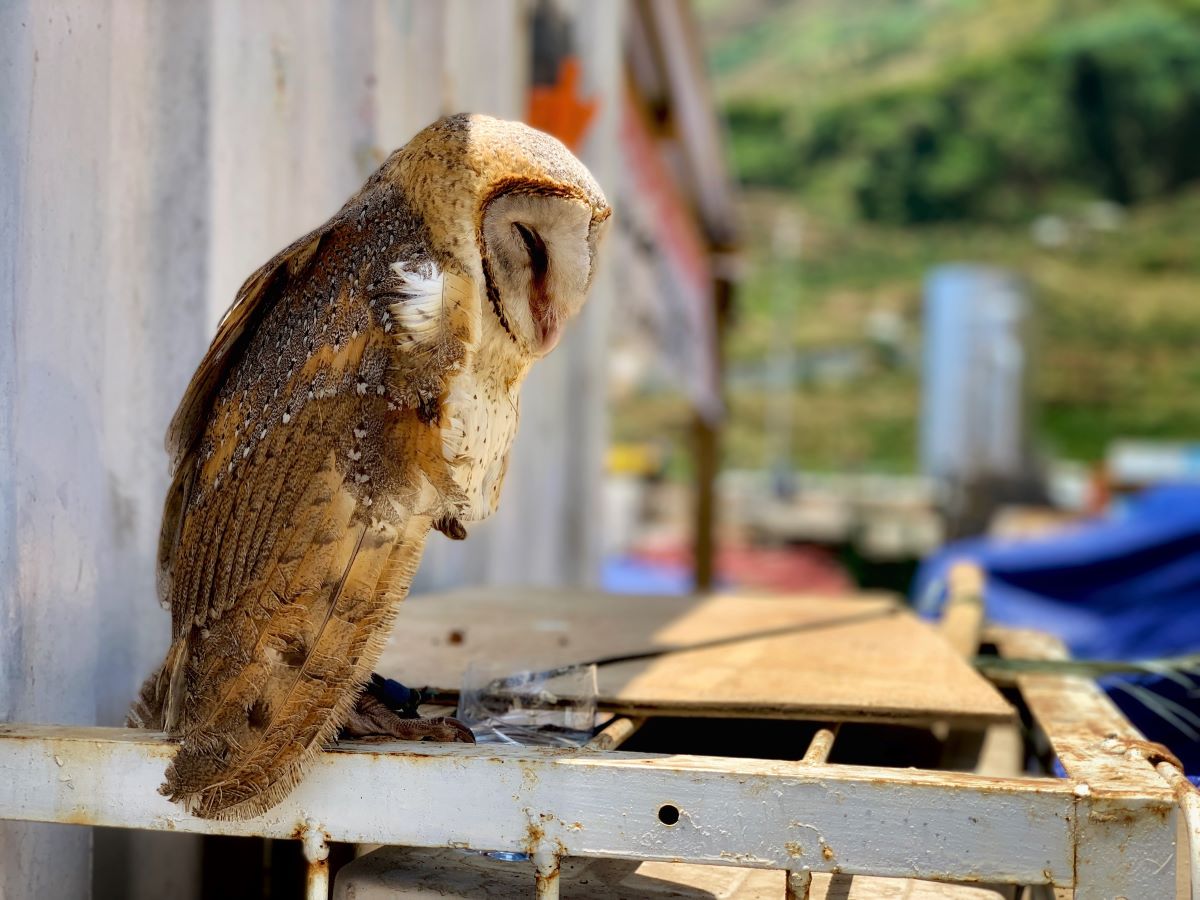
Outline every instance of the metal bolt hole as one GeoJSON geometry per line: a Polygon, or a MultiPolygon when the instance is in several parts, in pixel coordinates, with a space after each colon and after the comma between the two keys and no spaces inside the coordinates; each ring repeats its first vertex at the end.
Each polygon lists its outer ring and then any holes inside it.
{"type": "Polygon", "coordinates": [[[680,816],[680,811],[675,805],[669,804],[664,804],[658,810],[658,818],[661,823],[667,826],[673,826],[678,823],[680,816]]]}

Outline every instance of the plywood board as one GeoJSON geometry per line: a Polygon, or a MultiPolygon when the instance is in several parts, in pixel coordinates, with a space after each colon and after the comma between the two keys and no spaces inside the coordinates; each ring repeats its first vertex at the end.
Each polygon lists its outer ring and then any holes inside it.
{"type": "Polygon", "coordinates": [[[411,685],[457,689],[471,660],[489,660],[512,672],[664,649],[677,649],[664,656],[600,666],[598,677],[600,706],[637,715],[698,715],[921,722],[942,720],[965,724],[1012,720],[1013,711],[996,690],[961,659],[940,635],[887,595],[860,595],[854,598],[807,596],[772,597],[718,596],[700,599],[614,595],[585,591],[492,589],[411,598],[402,609],[378,670],[411,685]]]}
{"type": "MultiPolygon", "coordinates": [[[[338,872],[334,900],[389,900],[400,896],[458,898],[487,896],[493,900],[524,900],[532,895],[533,869],[529,861],[504,861],[466,851],[387,847],[358,858],[338,872]]],[[[657,898],[684,900],[781,900],[785,895],[785,871],[666,862],[568,858],[561,866],[561,893],[575,900],[651,900],[657,898]]],[[[1013,896],[1008,889],[969,885],[954,885],[889,878],[819,874],[813,876],[810,900],[1001,900],[1013,896]]]]}

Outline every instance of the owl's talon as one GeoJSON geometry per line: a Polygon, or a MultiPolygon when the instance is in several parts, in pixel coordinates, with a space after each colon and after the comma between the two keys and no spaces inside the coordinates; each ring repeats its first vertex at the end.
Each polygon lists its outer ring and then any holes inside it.
{"type": "Polygon", "coordinates": [[[466,725],[456,719],[449,717],[417,718],[404,716],[389,708],[368,689],[362,693],[341,731],[341,737],[374,741],[383,740],[400,740],[475,743],[474,735],[466,725]]]}

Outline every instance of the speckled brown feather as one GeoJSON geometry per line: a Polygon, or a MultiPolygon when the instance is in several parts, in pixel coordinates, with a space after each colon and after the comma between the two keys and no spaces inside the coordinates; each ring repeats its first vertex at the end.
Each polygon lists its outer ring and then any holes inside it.
{"type": "MultiPolygon", "coordinates": [[[[345,720],[382,649],[399,602],[408,590],[432,522],[458,536],[462,493],[445,451],[445,399],[456,378],[475,364],[483,309],[477,244],[481,205],[491,186],[511,177],[548,181],[565,172],[571,190],[586,192],[591,178],[573,158],[534,132],[484,118],[456,116],[433,125],[390,158],[332,220],[287,248],[247,279],[196,373],[167,433],[174,478],[166,500],[159,550],[159,593],[172,612],[172,643],[162,667],[147,680],[130,714],[131,724],[163,729],[181,742],[162,791],[203,817],[243,818],[255,815],[282,799],[345,720]],[[431,339],[411,340],[389,319],[398,300],[396,262],[413,271],[445,271],[447,286],[431,339]]],[[[531,362],[502,344],[493,363],[505,384],[518,384],[531,362]]]]}

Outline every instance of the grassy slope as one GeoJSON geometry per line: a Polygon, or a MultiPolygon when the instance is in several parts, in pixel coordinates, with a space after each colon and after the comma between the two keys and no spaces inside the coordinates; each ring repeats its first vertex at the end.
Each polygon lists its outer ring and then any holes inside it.
{"type": "Polygon", "coordinates": [[[700,0],[699,7],[709,51],[709,61],[721,100],[748,98],[782,102],[801,115],[805,109],[933,76],[945,67],[1004,52],[1070,15],[1103,7],[1104,0],[888,0],[801,0],[792,3],[773,0],[700,0]]]}
{"type": "MultiPolygon", "coordinates": [[[[751,263],[731,348],[732,368],[753,371],[781,326],[771,314],[771,291],[782,290],[798,308],[788,329],[801,350],[864,345],[865,320],[872,310],[887,309],[904,317],[917,353],[921,280],[932,264],[963,259],[1003,264],[1026,275],[1038,310],[1034,389],[1044,441],[1057,453],[1075,458],[1099,459],[1109,439],[1119,436],[1200,437],[1200,190],[1136,210],[1116,234],[1082,233],[1068,247],[1053,252],[1036,249],[1025,226],[962,225],[897,228],[859,224],[825,201],[818,185],[805,197],[757,193],[745,204],[751,263]],[[773,263],[764,251],[779,208],[805,209],[804,250],[798,263],[773,263]]],[[[893,87],[983,55],[1002,53],[1059,22],[1103,7],[1092,0],[881,0],[778,2],[770,0],[706,0],[700,4],[719,96],[726,102],[787,103],[789,120],[798,121],[818,105],[893,87]]],[[[916,370],[876,366],[850,384],[799,386],[794,393],[797,427],[793,442],[795,462],[810,468],[865,466],[904,469],[913,465],[919,388],[916,370]]],[[[753,467],[768,462],[762,426],[766,396],[753,377],[732,383],[728,463],[753,467]]],[[[672,418],[661,397],[648,405],[634,404],[619,413],[625,438],[672,418]]],[[[1047,209],[1073,218],[1079,208],[1047,209]]]]}

